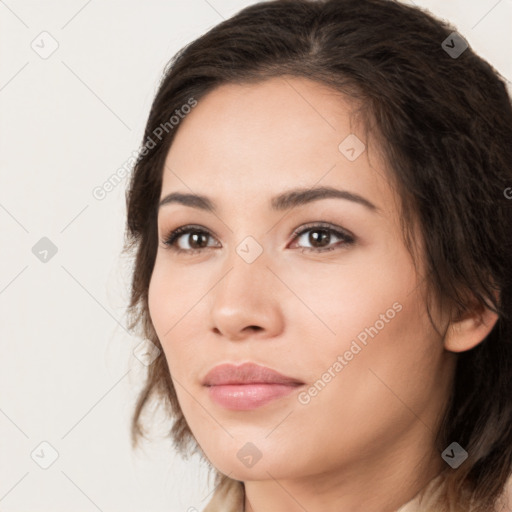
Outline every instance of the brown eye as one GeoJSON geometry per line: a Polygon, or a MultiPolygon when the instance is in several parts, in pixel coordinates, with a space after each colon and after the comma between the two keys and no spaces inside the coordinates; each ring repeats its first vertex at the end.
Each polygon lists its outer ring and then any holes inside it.
{"type": "MultiPolygon", "coordinates": [[[[303,244],[309,244],[309,246],[303,247],[301,251],[325,252],[333,250],[337,248],[347,247],[355,242],[355,237],[344,230],[340,228],[331,226],[330,224],[314,224],[295,231],[292,239],[292,243],[299,241],[303,244]]],[[[217,245],[212,245],[208,243],[209,239],[213,240],[213,236],[206,230],[199,226],[188,226],[180,227],[171,232],[162,243],[177,253],[194,254],[213,247],[220,247],[217,245]],[[180,247],[180,241],[185,244],[185,247],[180,247]]]]}
{"type": "Polygon", "coordinates": [[[340,228],[334,228],[329,225],[317,224],[301,230],[301,231],[294,233],[293,241],[300,241],[311,245],[308,247],[303,247],[303,251],[324,252],[334,250],[336,246],[329,246],[333,243],[333,239],[338,239],[341,243],[338,242],[337,246],[346,246],[353,244],[355,242],[355,238],[340,228]]]}
{"type": "Polygon", "coordinates": [[[207,248],[208,248],[208,239],[213,236],[207,231],[198,227],[190,226],[182,226],[171,232],[166,238],[163,243],[177,252],[190,253],[195,253],[207,248]],[[189,248],[183,248],[178,245],[181,240],[185,241],[184,243],[189,245],[189,248]]]}

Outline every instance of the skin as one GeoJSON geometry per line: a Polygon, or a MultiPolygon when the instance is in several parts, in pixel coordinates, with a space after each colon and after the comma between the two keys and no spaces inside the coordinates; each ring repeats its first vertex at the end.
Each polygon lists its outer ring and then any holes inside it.
{"type": "MultiPolygon", "coordinates": [[[[396,195],[378,149],[350,116],[352,105],[346,98],[321,84],[302,78],[280,77],[249,85],[224,85],[207,94],[181,123],[165,164],[161,198],[172,192],[207,194],[219,206],[216,214],[173,202],[161,207],[158,216],[159,247],[149,289],[149,311],[167,360],[180,404],[191,431],[209,460],[219,471],[245,483],[247,512],[338,511],[393,511],[411,499],[446,466],[432,443],[453,379],[457,352],[468,350],[484,339],[498,318],[489,310],[459,316],[458,321],[448,325],[447,314],[434,316],[443,338],[435,331],[426,314],[424,274],[417,272],[401,238],[396,195]],[[306,383],[289,395],[251,411],[230,411],[212,402],[200,381],[211,368],[226,361],[236,364],[253,361],[306,383]],[[272,211],[269,198],[294,187],[330,186],[359,194],[378,207],[378,212],[346,199],[331,198],[319,200],[289,211],[272,211]],[[354,244],[342,246],[334,233],[326,244],[335,250],[317,253],[301,249],[318,247],[307,233],[294,241],[291,233],[298,227],[323,221],[348,231],[356,237],[354,244]],[[193,255],[176,253],[162,242],[173,229],[195,223],[212,234],[205,239],[208,247],[193,255]],[[349,349],[353,340],[397,303],[402,307],[338,373],[332,370],[333,363],[349,349]],[[351,163],[337,147],[351,132],[367,143],[366,150],[351,163]],[[264,252],[249,265],[235,249],[250,234],[264,252]],[[247,468],[236,455],[247,442],[253,443],[262,455],[256,464],[247,468]],[[306,391],[331,368],[332,379],[306,404],[299,402],[299,393],[306,391]]],[[[189,234],[182,235],[178,245],[185,250],[197,247],[189,234]]]]}

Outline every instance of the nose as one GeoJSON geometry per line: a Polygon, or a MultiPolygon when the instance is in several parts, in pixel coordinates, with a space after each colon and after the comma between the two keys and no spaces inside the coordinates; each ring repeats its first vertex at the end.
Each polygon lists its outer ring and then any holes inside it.
{"type": "Polygon", "coordinates": [[[224,276],[218,284],[212,291],[212,298],[210,314],[213,331],[231,341],[241,341],[250,337],[261,339],[277,336],[283,328],[283,317],[279,297],[279,281],[268,267],[269,262],[264,251],[252,264],[246,261],[234,250],[226,262],[224,276]]]}

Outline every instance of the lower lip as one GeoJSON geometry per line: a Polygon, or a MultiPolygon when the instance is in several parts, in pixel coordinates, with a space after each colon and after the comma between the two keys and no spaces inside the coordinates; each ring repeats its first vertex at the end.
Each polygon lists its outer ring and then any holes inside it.
{"type": "Polygon", "coordinates": [[[274,384],[246,384],[218,385],[208,387],[209,395],[213,401],[225,408],[233,410],[250,410],[255,409],[273,401],[288,395],[299,387],[298,385],[274,384]]]}

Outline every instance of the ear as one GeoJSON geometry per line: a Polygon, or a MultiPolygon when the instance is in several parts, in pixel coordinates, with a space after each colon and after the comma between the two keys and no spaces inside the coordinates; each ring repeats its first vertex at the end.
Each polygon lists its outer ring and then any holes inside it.
{"type": "MultiPolygon", "coordinates": [[[[499,316],[490,310],[482,304],[478,304],[471,309],[460,313],[452,322],[447,329],[444,341],[444,349],[454,352],[463,352],[472,349],[484,340],[491,331],[498,320],[499,316]]],[[[498,293],[495,294],[498,301],[498,293]]]]}

